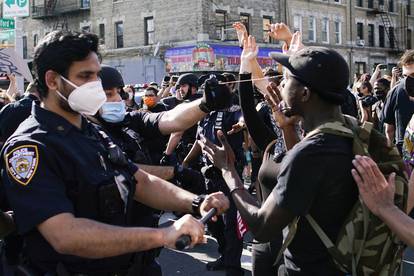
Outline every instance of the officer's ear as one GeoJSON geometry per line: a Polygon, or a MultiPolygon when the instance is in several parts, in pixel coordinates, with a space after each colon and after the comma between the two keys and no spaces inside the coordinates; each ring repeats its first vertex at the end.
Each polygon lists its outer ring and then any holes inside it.
{"type": "Polygon", "coordinates": [[[305,86],[303,91],[302,94],[302,102],[306,102],[310,99],[311,93],[311,92],[308,87],[305,86]]]}
{"type": "Polygon", "coordinates": [[[59,83],[61,82],[60,77],[58,73],[52,70],[48,70],[45,74],[45,82],[49,90],[59,90],[59,83]]]}

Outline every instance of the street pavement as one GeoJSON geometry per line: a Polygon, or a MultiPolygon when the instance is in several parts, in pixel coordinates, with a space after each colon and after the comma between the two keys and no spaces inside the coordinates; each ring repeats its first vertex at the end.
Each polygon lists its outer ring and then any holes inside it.
{"type": "MultiPolygon", "coordinates": [[[[174,275],[187,276],[193,275],[202,276],[225,275],[224,271],[206,271],[206,262],[213,261],[219,257],[217,249],[218,247],[216,240],[212,237],[207,235],[207,244],[201,244],[191,249],[183,251],[163,249],[161,254],[158,260],[162,267],[163,275],[166,276],[174,275]]],[[[245,271],[245,276],[251,276],[252,265],[251,252],[251,244],[245,243],[241,259],[242,265],[245,271]]],[[[160,223],[163,224],[169,219],[175,218],[172,214],[165,214],[161,219],[160,223]]]]}

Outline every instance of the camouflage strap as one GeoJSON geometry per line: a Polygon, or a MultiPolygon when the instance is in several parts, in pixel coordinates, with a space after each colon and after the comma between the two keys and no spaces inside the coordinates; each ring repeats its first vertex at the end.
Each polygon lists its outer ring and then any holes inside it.
{"type": "MultiPolygon", "coordinates": [[[[336,247],[314,219],[309,214],[305,216],[305,217],[320,239],[325,246],[332,257],[333,257],[337,264],[341,265],[340,269],[345,272],[349,272],[341,264],[345,263],[349,263],[348,262],[344,257],[338,250],[336,247]]],[[[357,275],[356,272],[356,262],[355,258],[352,258],[352,267],[355,272],[353,275],[357,275]]]]}
{"type": "Polygon", "coordinates": [[[282,257],[284,252],[288,247],[292,241],[296,233],[297,229],[297,225],[300,218],[301,217],[296,217],[289,225],[288,227],[283,230],[283,231],[287,230],[288,232],[287,236],[285,238],[277,256],[276,260],[273,265],[276,266],[279,262],[282,257]]]}

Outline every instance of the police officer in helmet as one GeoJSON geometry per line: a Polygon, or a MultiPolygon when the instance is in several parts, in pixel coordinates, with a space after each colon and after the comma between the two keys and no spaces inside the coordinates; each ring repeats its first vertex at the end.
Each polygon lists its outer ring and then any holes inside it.
{"type": "MultiPolygon", "coordinates": [[[[97,35],[64,31],[54,31],[44,37],[35,50],[33,62],[42,106],[33,105],[32,116],[22,123],[16,131],[6,142],[1,154],[3,163],[2,178],[8,200],[14,212],[18,231],[25,238],[27,266],[40,275],[57,273],[61,275],[137,275],[134,270],[134,253],[162,246],[174,247],[175,242],[181,234],[190,234],[193,245],[203,240],[204,227],[190,215],[186,215],[169,228],[161,229],[140,228],[131,226],[131,218],[135,215],[131,211],[132,202],[136,200],[154,208],[203,213],[215,206],[221,214],[228,206],[228,201],[221,192],[209,195],[204,200],[140,169],[128,159],[104,131],[93,126],[84,116],[96,114],[107,99],[97,75],[101,68],[97,55],[98,41],[97,35]]],[[[177,131],[205,116],[209,111],[220,107],[220,96],[207,93],[202,99],[173,112],[164,114],[157,122],[160,132],[177,131]],[[192,116],[182,116],[183,112],[192,116]]],[[[141,122],[151,125],[152,120],[141,122]]]]}

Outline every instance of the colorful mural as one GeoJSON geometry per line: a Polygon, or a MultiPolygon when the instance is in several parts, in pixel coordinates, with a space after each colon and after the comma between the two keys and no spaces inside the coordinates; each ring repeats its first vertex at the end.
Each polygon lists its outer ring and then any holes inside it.
{"type": "MultiPolygon", "coordinates": [[[[236,72],[239,70],[240,62],[241,48],[237,46],[220,45],[201,43],[194,46],[179,47],[167,49],[165,57],[167,67],[169,72],[207,71],[231,71],[236,72]]],[[[270,52],[281,51],[280,49],[268,48],[259,48],[258,61],[261,67],[276,67],[277,63],[271,59],[268,55],[270,52]]]]}

